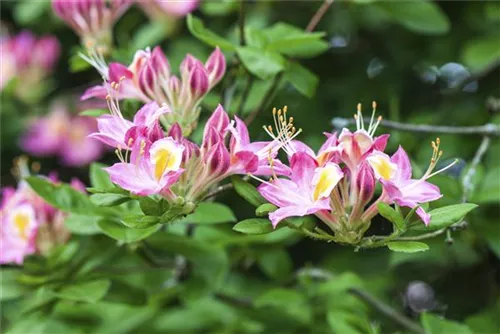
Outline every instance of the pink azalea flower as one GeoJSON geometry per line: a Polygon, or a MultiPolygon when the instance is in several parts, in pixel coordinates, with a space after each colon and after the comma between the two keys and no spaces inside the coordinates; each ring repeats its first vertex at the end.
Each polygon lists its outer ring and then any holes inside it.
{"type": "MultiPolygon", "coordinates": [[[[121,161],[107,169],[112,181],[124,189],[139,195],[149,195],[158,194],[170,200],[180,196],[187,201],[196,202],[203,198],[209,189],[222,180],[233,174],[245,174],[251,170],[255,173],[271,174],[276,171],[268,165],[269,154],[276,154],[280,144],[276,141],[269,143],[259,143],[255,145],[249,141],[248,132],[241,120],[235,120],[236,126],[232,125],[226,112],[220,105],[207,122],[204,131],[203,141],[200,147],[185,138],[179,125],[175,123],[169,130],[166,137],[157,120],[157,116],[150,118],[157,121],[146,126],[142,125],[130,126],[127,131],[121,131],[119,137],[114,137],[115,142],[122,141],[118,146],[117,154],[121,161]],[[226,135],[231,135],[229,150],[226,146],[226,135]],[[121,153],[121,149],[126,149],[126,154],[121,153]],[[258,169],[265,166],[268,171],[258,169]],[[125,132],[125,142],[121,138],[125,132]],[[128,146],[119,146],[127,142],[128,146]]],[[[135,116],[134,123],[148,124],[147,117],[142,116],[144,110],[149,110],[149,106],[144,108],[135,116]]],[[[99,137],[97,132],[93,137],[99,137]]]]}
{"type": "Polygon", "coordinates": [[[435,175],[452,166],[454,163],[436,172],[432,172],[441,154],[439,150],[439,138],[436,145],[433,141],[434,153],[429,168],[422,178],[418,179],[412,179],[412,170],[409,158],[403,148],[400,146],[396,153],[391,157],[384,153],[379,151],[373,152],[367,159],[374,171],[376,177],[382,184],[388,200],[402,206],[413,208],[419,206],[416,212],[427,226],[430,221],[430,215],[419,205],[425,203],[436,200],[442,197],[438,187],[426,181],[426,180],[435,175]]]}
{"type": "Polygon", "coordinates": [[[268,215],[274,227],[281,221],[289,217],[298,216],[303,216],[331,210],[330,201],[330,194],[338,183],[343,178],[343,173],[338,165],[330,162],[321,167],[317,164],[316,160],[304,152],[298,152],[292,155],[290,166],[291,170],[290,179],[275,178],[262,184],[258,189],[262,196],[275,205],[280,208],[268,215]]]}
{"type": "Polygon", "coordinates": [[[173,138],[169,137],[154,142],[149,148],[144,140],[136,144],[132,149],[131,162],[125,162],[117,163],[106,169],[109,174],[112,181],[124,189],[138,195],[167,194],[171,185],[176,182],[183,171],[181,165],[184,147],[176,142],[173,138]]]}
{"type": "Polygon", "coordinates": [[[66,105],[56,104],[47,116],[34,120],[21,140],[21,145],[24,150],[35,156],[45,156],[56,155],[60,156],[62,163],[67,166],[83,166],[100,158],[104,152],[103,146],[97,141],[88,137],[89,134],[96,130],[96,122],[94,118],[78,116],[73,117],[69,114],[66,105]]]}
{"type": "MultiPolygon", "coordinates": [[[[2,189],[2,199],[0,209],[0,264],[13,263],[22,264],[26,256],[33,254],[45,254],[56,245],[64,243],[69,239],[70,234],[63,224],[67,215],[48,204],[31,189],[27,183],[20,182],[17,189],[9,187],[2,189]]],[[[26,159],[20,159],[17,167],[21,177],[26,177],[29,172],[26,159]]],[[[72,179],[71,185],[81,191],[86,191],[84,186],[78,179],[72,179]]],[[[47,178],[56,184],[58,181],[54,173],[47,178]]]]}
{"type": "Polygon", "coordinates": [[[44,36],[37,38],[34,34],[29,31],[23,31],[15,36],[3,38],[0,42],[0,57],[2,60],[0,79],[0,91],[12,79],[17,77],[21,83],[17,88],[17,94],[22,97],[30,94],[32,88],[36,88],[38,84],[52,72],[59,58],[60,52],[60,45],[57,39],[52,36],[44,36]]]}
{"type": "Polygon", "coordinates": [[[112,42],[111,30],[115,22],[119,19],[132,3],[132,0],[52,0],[52,7],[56,15],[58,16],[77,33],[82,40],[82,44],[88,47],[92,48],[96,46],[107,51],[107,49],[112,42]]]}
{"type": "Polygon", "coordinates": [[[160,0],[142,1],[138,0],[137,2],[142,9],[153,19],[164,19],[169,17],[174,18],[181,18],[194,11],[199,6],[200,0],[185,0],[181,1],[169,0],[160,0]]]}
{"type": "Polygon", "coordinates": [[[104,98],[111,89],[119,99],[138,99],[147,102],[155,101],[159,104],[166,104],[173,113],[164,117],[162,122],[170,127],[177,122],[186,134],[190,133],[196,125],[200,111],[199,105],[202,99],[223,77],[226,67],[225,59],[219,48],[215,49],[205,64],[190,55],[186,56],[180,67],[180,78],[172,74],[168,60],[163,52],[159,47],[155,47],[152,51],[148,49],[137,51],[132,63],[129,67],[115,62],[107,66],[99,55],[93,53],[90,57],[85,57],[101,74],[105,79],[105,84],[89,88],[81,98],[86,99],[94,97],[104,98]]]}
{"type": "Polygon", "coordinates": [[[130,149],[138,136],[147,137],[153,135],[155,131],[158,131],[158,121],[161,115],[171,112],[168,108],[164,106],[160,107],[156,102],[151,102],[144,105],[136,114],[132,122],[125,119],[120,110],[118,102],[108,97],[109,106],[111,113],[110,115],[102,115],[97,118],[97,125],[98,131],[91,134],[89,137],[96,139],[110,146],[121,149],[130,149]]]}

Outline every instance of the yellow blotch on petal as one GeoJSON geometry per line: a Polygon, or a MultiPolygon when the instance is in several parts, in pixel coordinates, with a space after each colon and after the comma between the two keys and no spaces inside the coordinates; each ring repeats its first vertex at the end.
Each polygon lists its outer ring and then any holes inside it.
{"type": "Polygon", "coordinates": [[[14,224],[18,230],[19,232],[20,237],[25,240],[29,237],[27,235],[27,231],[30,221],[30,216],[25,213],[21,212],[16,214],[15,215],[13,219],[14,220],[14,224]]]}
{"type": "Polygon", "coordinates": [[[160,180],[162,176],[166,173],[171,171],[175,171],[179,170],[182,160],[183,146],[176,143],[172,140],[167,138],[167,139],[160,140],[154,143],[150,151],[151,157],[151,161],[154,166],[154,175],[157,180],[160,180]]]}
{"type": "Polygon", "coordinates": [[[337,184],[343,176],[342,172],[338,166],[334,164],[329,164],[326,166],[321,168],[317,168],[315,174],[313,181],[315,185],[313,196],[313,198],[315,201],[319,199],[328,197],[337,184]]]}
{"type": "Polygon", "coordinates": [[[380,154],[378,155],[373,155],[368,157],[368,161],[377,176],[385,180],[390,180],[393,176],[396,170],[397,165],[391,162],[389,157],[384,154],[380,154]]]}

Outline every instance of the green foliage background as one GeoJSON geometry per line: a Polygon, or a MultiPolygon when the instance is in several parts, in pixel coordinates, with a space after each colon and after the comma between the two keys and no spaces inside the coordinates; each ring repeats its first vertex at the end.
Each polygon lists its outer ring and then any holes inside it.
{"type": "MultiPolygon", "coordinates": [[[[429,251],[412,253],[392,252],[386,248],[355,252],[351,248],[304,238],[285,227],[264,235],[245,235],[231,230],[235,222],[256,216],[254,207],[230,190],[217,198],[219,204],[205,203],[194,214],[166,228],[129,229],[112,220],[114,210],[137,210],[138,202],[127,202],[119,208],[99,208],[99,219],[87,214],[96,205],[87,199],[73,198],[67,225],[75,234],[71,242],[45,259],[30,258],[22,270],[14,267],[2,268],[2,329],[10,333],[111,333],[132,332],[149,333],[218,332],[305,333],[403,333],[410,332],[350,292],[351,288],[363,289],[401,313],[406,313],[403,298],[407,284],[418,279],[431,284],[442,307],[435,314],[411,315],[429,333],[499,333],[500,181],[499,139],[494,139],[473,180],[474,189],[468,200],[480,206],[467,216],[468,229],[452,233],[453,245],[448,245],[442,235],[428,241],[429,251]],[[184,257],[188,275],[179,279],[174,269],[184,257]],[[193,237],[184,236],[187,225],[197,224],[193,237]]],[[[246,40],[250,46],[236,51],[248,71],[255,75],[251,89],[241,111],[245,117],[258,108],[277,75],[284,79],[249,129],[253,140],[266,138],[260,126],[271,123],[271,107],[287,105],[298,126],[304,129],[301,139],[317,148],[323,142],[322,131],[333,131],[333,117],[351,117],[358,102],[368,106],[376,99],[379,113],[393,121],[439,125],[465,125],[499,124],[500,3],[496,2],[354,1],[336,1],[315,30],[325,32],[312,37],[299,34],[322,3],[313,1],[251,1],[244,3],[246,40]],[[456,79],[465,76],[466,83],[456,79]]],[[[172,22],[150,22],[136,6],[127,12],[114,28],[117,49],[112,58],[128,64],[136,49],[161,44],[175,70],[187,52],[205,60],[214,45],[220,45],[230,62],[239,42],[239,1],[205,1],[190,19],[180,21],[172,32],[172,22]]],[[[2,3],[2,21],[15,31],[23,29],[56,34],[63,45],[63,55],[51,82],[47,82],[48,96],[32,105],[2,95],[1,150],[2,186],[15,183],[9,173],[12,158],[20,154],[18,139],[28,115],[46,113],[49,99],[78,92],[99,78],[92,69],[78,70],[78,38],[51,13],[49,1],[11,1],[2,3]]],[[[462,194],[461,179],[481,141],[480,135],[442,135],[441,140],[444,151],[443,160],[458,158],[464,162],[447,174],[433,178],[445,195],[435,206],[461,203],[462,194]]],[[[240,66],[225,75],[232,78],[204,100],[202,119],[206,119],[223,95],[223,105],[229,113],[237,113],[249,77],[240,66]]],[[[401,143],[413,158],[415,170],[425,169],[431,152],[429,143],[435,135],[392,131],[388,151],[394,152],[401,143]]],[[[61,169],[55,160],[42,159],[43,173],[57,168],[65,181],[74,174],[100,188],[111,184],[96,164],[89,169],[61,169]]],[[[373,233],[390,233],[391,224],[381,219],[374,222],[373,233]]],[[[103,162],[113,163],[112,154],[103,162]]],[[[55,190],[46,196],[58,196],[55,190]]]]}

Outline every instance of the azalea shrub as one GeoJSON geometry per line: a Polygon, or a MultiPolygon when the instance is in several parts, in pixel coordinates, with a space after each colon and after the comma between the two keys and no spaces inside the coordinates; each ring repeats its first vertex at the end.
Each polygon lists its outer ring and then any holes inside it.
{"type": "Polygon", "coordinates": [[[36,1],[5,2],[2,13],[1,66],[2,193],[0,217],[1,310],[2,328],[6,333],[173,333],[217,332],[254,333],[496,333],[500,329],[498,296],[500,171],[498,153],[500,130],[498,83],[500,6],[493,2],[476,3],[352,1],[279,1],[62,0],[36,1]]]}

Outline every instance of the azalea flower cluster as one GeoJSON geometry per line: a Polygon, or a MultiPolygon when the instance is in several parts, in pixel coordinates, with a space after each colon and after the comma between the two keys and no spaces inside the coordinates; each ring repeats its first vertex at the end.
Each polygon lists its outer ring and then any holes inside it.
{"type": "Polygon", "coordinates": [[[137,51],[132,62],[128,67],[119,63],[112,63],[108,66],[100,55],[94,53],[89,57],[85,57],[101,74],[105,79],[104,84],[93,87],[87,90],[81,99],[87,99],[92,97],[105,98],[110,90],[116,91],[116,96],[120,99],[138,99],[146,103],[153,101],[167,106],[171,112],[163,116],[161,122],[169,129],[175,123],[179,125],[185,135],[189,135],[196,126],[200,111],[199,105],[204,96],[221,80],[225,73],[226,67],[226,61],[219,48],[215,49],[204,64],[199,60],[188,54],[180,65],[180,78],[171,73],[171,69],[167,58],[160,47],[155,47],[152,51],[149,49],[137,51]]]}
{"type": "Polygon", "coordinates": [[[61,159],[62,164],[66,166],[83,166],[87,165],[91,162],[99,159],[105,151],[105,147],[98,141],[90,138],[87,136],[97,130],[97,122],[93,117],[77,116],[71,115],[68,109],[68,106],[60,102],[54,104],[49,113],[42,117],[32,119],[26,132],[21,139],[21,146],[26,152],[38,157],[58,155],[61,159]]]}
{"type": "Polygon", "coordinates": [[[220,104],[205,125],[202,144],[198,145],[183,136],[180,126],[175,122],[165,133],[158,119],[173,112],[165,105],[160,106],[155,102],[146,103],[137,113],[132,121],[126,120],[120,110],[118,100],[108,96],[109,107],[112,114],[98,117],[98,132],[90,136],[116,148],[116,153],[121,161],[106,169],[114,183],[134,194],[141,195],[160,195],[173,203],[183,202],[195,204],[204,199],[210,189],[222,180],[233,174],[251,174],[265,175],[270,173],[268,161],[272,160],[277,169],[282,165],[273,158],[279,149],[279,141],[251,143],[246,125],[236,116],[233,122],[220,104]],[[229,137],[229,145],[225,142],[229,137]]]}
{"type": "Polygon", "coordinates": [[[60,52],[60,45],[57,39],[53,36],[47,35],[48,36],[37,37],[29,31],[23,31],[14,36],[3,36],[0,41],[0,56],[2,63],[0,77],[0,92],[8,84],[11,79],[18,78],[22,85],[18,85],[16,92],[20,97],[29,95],[32,90],[37,88],[40,83],[52,72],[59,58],[60,52]]]}
{"type": "Polygon", "coordinates": [[[196,9],[199,4],[199,0],[134,0],[52,0],[52,6],[54,13],[68,25],[80,37],[81,43],[84,47],[104,55],[110,54],[112,43],[112,29],[117,20],[126,12],[133,3],[137,3],[150,18],[158,20],[172,19],[172,23],[178,18],[183,17],[196,9]]]}
{"type": "MultiPolygon", "coordinates": [[[[64,221],[67,215],[48,204],[30,188],[26,181],[21,181],[18,185],[17,189],[12,187],[6,187],[1,190],[2,198],[0,206],[0,264],[13,263],[22,264],[26,256],[33,254],[47,254],[54,246],[68,242],[71,233],[64,227],[64,221]]],[[[26,158],[21,158],[18,162],[18,177],[23,178],[29,175],[26,158]]],[[[71,186],[78,191],[85,192],[85,186],[77,179],[72,179],[71,186]]],[[[46,178],[55,184],[59,182],[56,174],[52,173],[46,178]]]]}
{"type": "Polygon", "coordinates": [[[71,27],[80,38],[84,46],[97,49],[105,55],[109,52],[112,41],[112,28],[114,24],[123,14],[128,9],[132,2],[131,0],[52,0],[52,7],[55,14],[61,18],[67,25],[71,27]]]}
{"type": "Polygon", "coordinates": [[[376,105],[375,104],[369,127],[365,128],[360,104],[356,115],[357,129],[354,133],[344,127],[340,135],[327,133],[326,140],[319,150],[315,152],[305,144],[293,139],[299,131],[295,131],[291,119],[287,119],[286,108],[283,112],[274,110],[276,134],[271,127],[265,129],[274,139],[281,142],[289,160],[289,174],[275,175],[268,181],[260,180],[264,183],[257,188],[262,196],[279,208],[268,215],[274,227],[286,218],[314,214],[334,232],[337,241],[348,243],[357,243],[370,225],[371,219],[378,214],[377,204],[381,202],[413,208],[427,226],[430,221],[430,215],[419,205],[438,199],[442,196],[438,187],[426,181],[432,176],[450,167],[446,167],[439,171],[432,172],[443,152],[439,148],[439,139],[432,143],[433,152],[430,165],[425,174],[419,179],[412,178],[412,170],[410,160],[401,146],[394,155],[390,156],[384,153],[389,135],[373,136],[381,119],[374,119],[376,105]],[[381,184],[383,190],[380,196],[374,200],[375,189],[377,182],[381,184]]]}

